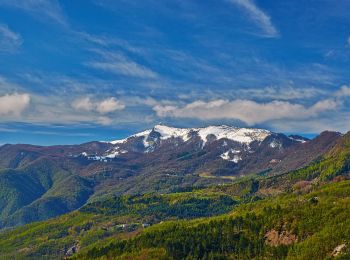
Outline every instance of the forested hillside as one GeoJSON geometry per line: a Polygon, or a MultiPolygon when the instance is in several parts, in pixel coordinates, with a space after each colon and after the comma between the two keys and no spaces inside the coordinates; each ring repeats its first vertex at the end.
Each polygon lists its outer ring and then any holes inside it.
{"type": "Polygon", "coordinates": [[[349,245],[350,239],[350,181],[344,181],[325,185],[308,194],[291,194],[279,196],[273,199],[246,204],[236,208],[234,212],[218,217],[196,220],[190,222],[184,221],[176,221],[159,224],[145,230],[139,235],[132,239],[116,241],[104,246],[97,246],[85,253],[78,254],[75,258],[95,258],[105,256],[112,258],[118,257],[125,258],[162,257],[166,259],[215,259],[219,258],[257,259],[265,258],[272,259],[324,259],[328,257],[340,255],[342,259],[348,259],[350,255],[349,245]]]}

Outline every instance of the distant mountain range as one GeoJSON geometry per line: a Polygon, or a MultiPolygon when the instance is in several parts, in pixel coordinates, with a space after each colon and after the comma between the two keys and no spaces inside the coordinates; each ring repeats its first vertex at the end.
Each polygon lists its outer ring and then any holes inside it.
{"type": "Polygon", "coordinates": [[[44,146],[24,145],[24,144],[0,146],[0,227],[11,227],[49,218],[77,209],[89,202],[96,201],[111,195],[157,193],[166,193],[186,190],[190,187],[202,187],[217,184],[229,183],[236,179],[247,176],[275,176],[303,167],[316,160],[333,147],[342,135],[336,132],[324,132],[312,140],[297,136],[288,136],[262,129],[241,128],[226,126],[210,126],[202,128],[176,128],[163,125],[157,125],[151,129],[133,135],[125,139],[108,142],[97,141],[78,145],[44,146]]]}

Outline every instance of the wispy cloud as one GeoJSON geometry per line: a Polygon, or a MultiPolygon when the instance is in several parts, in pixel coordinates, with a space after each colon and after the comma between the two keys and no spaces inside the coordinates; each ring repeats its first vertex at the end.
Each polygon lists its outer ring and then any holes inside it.
{"type": "Polygon", "coordinates": [[[0,0],[0,5],[9,7],[19,9],[28,13],[38,19],[49,19],[62,25],[67,25],[67,20],[58,1],[56,0],[25,0],[27,1],[19,0],[0,0]]]}
{"type": "Polygon", "coordinates": [[[101,55],[101,59],[99,60],[86,63],[89,66],[93,68],[106,71],[111,73],[116,74],[127,76],[142,78],[149,78],[153,79],[158,77],[157,73],[146,67],[132,60],[128,57],[120,53],[106,52],[98,50],[97,53],[101,55]]]}
{"type": "Polygon", "coordinates": [[[267,99],[290,100],[303,100],[329,94],[324,90],[313,87],[301,88],[297,88],[293,86],[286,86],[282,87],[272,86],[267,87],[255,88],[248,88],[240,89],[235,93],[241,97],[261,99],[267,99]]]}
{"type": "Polygon", "coordinates": [[[3,76],[4,75],[0,75],[0,96],[3,95],[5,95],[9,93],[15,93],[26,92],[25,88],[13,82],[8,80],[8,78],[3,76]]]}
{"type": "Polygon", "coordinates": [[[116,46],[120,47],[124,50],[132,53],[141,54],[144,52],[144,49],[133,45],[127,41],[126,40],[104,35],[99,35],[91,34],[86,32],[82,32],[74,31],[73,33],[79,37],[80,38],[91,43],[105,47],[116,46]]]}
{"type": "Polygon", "coordinates": [[[254,22],[258,27],[260,27],[263,32],[262,35],[266,37],[272,37],[270,38],[278,37],[279,35],[278,31],[273,24],[271,20],[271,17],[261,9],[255,4],[254,0],[227,0],[230,2],[240,7],[245,10],[250,20],[254,22]]]}
{"type": "Polygon", "coordinates": [[[0,52],[12,52],[16,50],[22,45],[23,41],[21,35],[11,30],[6,24],[1,24],[0,22],[0,52]]]}

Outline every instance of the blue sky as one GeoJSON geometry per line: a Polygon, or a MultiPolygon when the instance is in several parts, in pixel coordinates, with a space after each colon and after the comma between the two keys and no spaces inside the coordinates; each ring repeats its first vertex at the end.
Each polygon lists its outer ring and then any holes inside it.
{"type": "Polygon", "coordinates": [[[344,132],[350,130],[350,19],[350,0],[288,0],[274,1],[252,0],[167,0],[161,1],[151,0],[119,1],[97,0],[50,0],[0,0],[0,143],[18,143],[53,144],[79,143],[92,140],[105,140],[119,138],[159,123],[182,127],[222,124],[253,127],[260,127],[279,132],[313,135],[325,130],[334,130],[344,132]]]}

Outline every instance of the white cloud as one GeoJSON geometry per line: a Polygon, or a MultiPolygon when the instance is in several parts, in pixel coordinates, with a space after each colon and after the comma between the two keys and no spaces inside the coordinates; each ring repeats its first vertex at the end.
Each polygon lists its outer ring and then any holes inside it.
{"type": "Polygon", "coordinates": [[[21,35],[11,30],[10,29],[6,24],[0,24],[0,51],[4,52],[13,51],[17,49],[22,45],[23,41],[21,35]]]}
{"type": "Polygon", "coordinates": [[[129,58],[119,53],[115,53],[107,52],[95,51],[100,54],[101,54],[103,59],[99,61],[88,62],[87,65],[93,68],[102,70],[121,75],[142,78],[156,78],[159,76],[155,72],[147,68],[146,67],[135,62],[129,58]]]}
{"type": "Polygon", "coordinates": [[[112,97],[107,99],[106,99],[101,102],[98,104],[96,109],[99,113],[104,114],[112,112],[118,110],[123,110],[125,107],[125,105],[121,102],[112,97]]]}
{"type": "Polygon", "coordinates": [[[159,117],[192,118],[204,120],[233,119],[242,121],[249,125],[263,123],[274,120],[287,119],[300,119],[311,118],[319,115],[324,112],[335,110],[341,103],[334,99],[328,99],[320,101],[309,107],[284,101],[275,101],[264,103],[260,103],[250,100],[243,100],[239,99],[230,101],[219,99],[207,102],[199,100],[188,104],[184,106],[158,105],[153,107],[154,110],[159,117]]]}
{"type": "Polygon", "coordinates": [[[89,97],[83,97],[85,98],[80,98],[75,100],[72,104],[73,108],[78,109],[76,110],[81,110],[90,111],[94,110],[95,106],[95,105],[91,100],[89,97]]]}
{"type": "Polygon", "coordinates": [[[113,112],[118,110],[122,110],[126,107],[124,103],[120,101],[113,97],[108,98],[100,101],[93,101],[88,97],[82,97],[84,98],[80,98],[73,101],[72,106],[74,108],[77,110],[90,111],[95,111],[101,114],[105,114],[113,112]]]}
{"type": "Polygon", "coordinates": [[[268,37],[277,37],[278,35],[278,31],[272,23],[271,21],[271,17],[262,10],[255,4],[253,0],[227,0],[230,2],[237,5],[245,10],[252,21],[263,30],[263,36],[268,37]]]}
{"type": "Polygon", "coordinates": [[[342,97],[350,97],[350,87],[345,85],[343,85],[335,94],[336,96],[341,98],[342,97]]]}
{"type": "Polygon", "coordinates": [[[347,40],[347,42],[350,46],[350,35],[347,40]]]}
{"type": "Polygon", "coordinates": [[[0,115],[11,115],[18,116],[29,106],[30,102],[30,95],[28,94],[21,94],[16,93],[12,94],[7,94],[3,96],[0,96],[0,115]]]}
{"type": "Polygon", "coordinates": [[[56,22],[62,25],[67,25],[66,17],[65,16],[58,1],[56,0],[25,0],[27,1],[19,0],[0,0],[0,5],[14,8],[22,10],[34,16],[39,19],[47,18],[56,22]]]}

